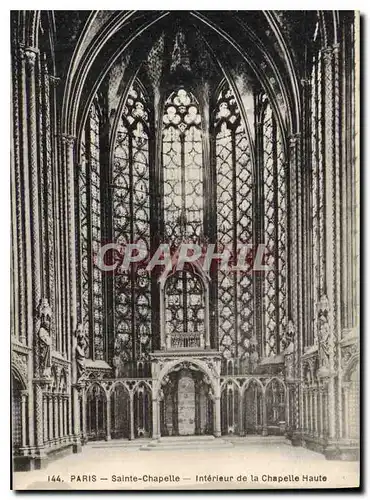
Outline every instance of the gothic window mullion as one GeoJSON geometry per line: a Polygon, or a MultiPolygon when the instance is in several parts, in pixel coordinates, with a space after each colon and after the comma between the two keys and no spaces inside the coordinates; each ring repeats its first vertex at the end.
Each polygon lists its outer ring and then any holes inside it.
{"type": "Polygon", "coordinates": [[[88,304],[89,328],[89,340],[90,358],[95,361],[94,325],[93,302],[93,260],[92,229],[92,225],[91,188],[91,138],[90,131],[91,127],[90,122],[90,116],[87,121],[86,130],[86,193],[87,191],[86,201],[87,237],[87,248],[86,248],[88,259],[88,287],[89,293],[88,304]]]}
{"type": "Polygon", "coordinates": [[[278,190],[278,168],[277,145],[277,127],[275,118],[273,116],[272,123],[272,132],[273,166],[274,197],[274,241],[274,256],[275,268],[274,268],[276,292],[275,299],[275,309],[276,313],[275,318],[276,326],[275,333],[276,353],[280,354],[280,342],[279,319],[279,305],[280,301],[279,286],[279,243],[280,245],[279,236],[279,214],[278,207],[279,209],[278,190]]]}
{"type": "MultiPolygon", "coordinates": [[[[237,200],[238,192],[237,194],[236,162],[236,147],[235,128],[232,126],[231,133],[232,166],[232,185],[233,207],[232,213],[233,227],[233,238],[231,251],[233,262],[235,259],[234,265],[236,265],[238,239],[237,228],[238,217],[237,210],[237,200]]],[[[239,315],[238,306],[238,286],[239,272],[237,271],[232,273],[234,302],[233,306],[234,312],[235,345],[235,357],[238,357],[239,334],[238,313],[239,315]]]]}
{"type": "Polygon", "coordinates": [[[186,273],[182,273],[183,287],[183,309],[184,327],[184,331],[188,333],[188,304],[187,299],[188,301],[187,280],[187,275],[186,273]]]}
{"type": "MultiPolygon", "coordinates": [[[[132,135],[131,131],[128,136],[129,154],[129,176],[130,210],[131,217],[130,218],[130,239],[129,243],[134,243],[134,203],[133,199],[134,195],[133,190],[133,169],[132,165],[133,161],[133,152],[132,135]]],[[[131,265],[129,271],[130,275],[131,313],[131,321],[132,343],[132,358],[135,362],[137,357],[136,354],[136,329],[135,306],[135,265],[131,265]]]]}
{"type": "MultiPolygon", "coordinates": [[[[180,228],[182,238],[184,238],[186,234],[186,212],[185,191],[185,187],[186,189],[185,182],[185,137],[184,132],[180,134],[181,166],[180,174],[181,176],[181,220],[180,225],[181,223],[181,230],[180,228]]],[[[185,292],[185,286],[184,288],[184,294],[185,292]]]]}

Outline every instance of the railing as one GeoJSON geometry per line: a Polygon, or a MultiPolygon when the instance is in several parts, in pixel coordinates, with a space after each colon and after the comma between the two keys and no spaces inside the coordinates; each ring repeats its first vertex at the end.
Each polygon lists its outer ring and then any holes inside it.
{"type": "Polygon", "coordinates": [[[204,349],[205,345],[204,339],[204,335],[202,333],[194,332],[183,332],[166,336],[166,345],[167,349],[175,350],[176,349],[204,349]]]}

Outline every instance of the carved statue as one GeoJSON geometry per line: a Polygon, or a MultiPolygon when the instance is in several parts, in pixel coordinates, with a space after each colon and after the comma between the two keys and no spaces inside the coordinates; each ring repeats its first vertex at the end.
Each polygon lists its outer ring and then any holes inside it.
{"type": "Polygon", "coordinates": [[[83,325],[80,323],[77,327],[75,334],[75,356],[77,368],[77,382],[79,382],[83,377],[85,373],[85,366],[86,350],[88,346],[88,339],[83,329],[83,325]]]}
{"type": "Polygon", "coordinates": [[[329,333],[329,328],[328,319],[326,315],[321,314],[319,317],[318,334],[319,348],[319,352],[320,368],[329,368],[329,347],[328,343],[329,333]]]}
{"type": "Polygon", "coordinates": [[[285,334],[283,337],[282,341],[282,345],[284,350],[288,348],[294,341],[295,335],[295,329],[293,321],[290,319],[288,322],[285,334]]]}
{"type": "Polygon", "coordinates": [[[51,349],[52,345],[51,328],[51,321],[52,313],[51,308],[47,299],[41,299],[37,310],[37,314],[39,319],[40,324],[37,336],[38,341],[39,345],[39,363],[40,373],[42,377],[49,378],[51,377],[51,349]]]}
{"type": "Polygon", "coordinates": [[[328,316],[329,310],[329,305],[327,297],[324,295],[320,301],[318,313],[318,330],[317,332],[319,348],[319,362],[320,370],[324,369],[325,370],[329,369],[330,352],[329,339],[329,335],[330,331],[329,326],[329,320],[328,316]]]}
{"type": "Polygon", "coordinates": [[[160,402],[164,400],[164,393],[162,388],[161,387],[158,391],[158,401],[160,402]]]}
{"type": "Polygon", "coordinates": [[[214,402],[215,400],[214,392],[212,387],[210,386],[208,390],[208,396],[210,400],[210,401],[214,402]]]}

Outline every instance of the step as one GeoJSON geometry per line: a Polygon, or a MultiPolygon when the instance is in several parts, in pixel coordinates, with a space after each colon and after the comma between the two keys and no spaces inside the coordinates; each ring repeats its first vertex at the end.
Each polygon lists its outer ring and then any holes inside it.
{"type": "Polygon", "coordinates": [[[97,449],[116,448],[138,448],[146,444],[148,444],[153,440],[149,439],[145,439],[139,438],[141,439],[136,439],[132,440],[124,439],[105,441],[99,441],[87,442],[86,447],[97,449]]]}
{"type": "Polygon", "coordinates": [[[213,439],[204,439],[196,440],[197,436],[180,436],[177,438],[172,436],[170,439],[162,438],[153,441],[145,445],[140,448],[141,451],[161,451],[178,450],[176,451],[195,450],[204,451],[205,449],[210,450],[233,448],[233,444],[220,438],[216,439],[212,436],[213,439]],[[184,439],[184,437],[189,438],[193,439],[184,439]]]}
{"type": "Polygon", "coordinates": [[[207,442],[216,440],[215,436],[211,435],[181,435],[179,436],[161,436],[158,440],[158,442],[168,443],[175,442],[177,443],[182,442],[207,442]]]}

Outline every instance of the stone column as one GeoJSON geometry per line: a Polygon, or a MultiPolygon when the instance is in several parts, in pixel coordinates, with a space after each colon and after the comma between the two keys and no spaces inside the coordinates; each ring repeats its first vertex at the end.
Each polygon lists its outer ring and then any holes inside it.
{"type": "Polygon", "coordinates": [[[64,394],[63,397],[63,420],[64,424],[63,428],[64,432],[64,436],[67,437],[68,435],[68,426],[67,417],[68,419],[67,410],[67,395],[64,394]]]}
{"type": "Polygon", "coordinates": [[[54,419],[53,412],[53,404],[52,395],[50,394],[47,395],[48,403],[48,410],[49,408],[48,415],[48,421],[49,431],[48,433],[49,437],[49,441],[52,441],[54,438],[53,419],[54,419]]]}
{"type": "Polygon", "coordinates": [[[200,380],[196,378],[194,380],[195,400],[195,435],[199,435],[200,433],[200,404],[200,380]]]}
{"type": "MultiPolygon", "coordinates": [[[[70,319],[70,328],[66,329],[73,335],[77,327],[77,281],[76,258],[76,238],[75,215],[74,171],[74,157],[75,137],[63,134],[62,139],[64,147],[64,159],[66,171],[67,187],[67,202],[68,226],[67,237],[69,280],[70,319]]],[[[79,452],[81,448],[80,421],[80,415],[79,392],[81,388],[77,381],[77,369],[75,361],[75,353],[71,352],[72,348],[72,339],[69,339],[68,346],[68,356],[72,363],[72,400],[73,422],[73,429],[74,453],[79,452]]]]}
{"type": "MultiPolygon", "coordinates": [[[[296,333],[294,347],[294,378],[297,380],[302,380],[303,375],[302,371],[301,360],[303,345],[303,293],[302,270],[303,266],[302,259],[302,178],[301,151],[301,138],[300,134],[294,134],[289,139],[290,160],[289,171],[289,177],[290,189],[289,193],[290,213],[290,253],[289,270],[290,274],[289,287],[289,296],[290,312],[293,323],[296,328],[296,333]]],[[[291,440],[293,445],[299,445],[301,440],[301,432],[303,425],[303,395],[301,386],[299,383],[294,390],[294,406],[293,410],[294,420],[292,424],[293,431],[291,440]]]]}
{"type": "Polygon", "coordinates": [[[153,427],[153,433],[152,435],[153,439],[157,439],[160,437],[159,424],[159,402],[157,399],[153,399],[152,402],[152,415],[153,423],[152,421],[153,427]]]}
{"type": "Polygon", "coordinates": [[[214,399],[214,436],[216,437],[220,437],[221,435],[221,413],[220,396],[215,396],[214,399]]]}
{"type": "Polygon", "coordinates": [[[324,434],[324,430],[323,429],[324,425],[323,416],[323,390],[321,386],[319,389],[319,404],[320,408],[319,409],[320,427],[320,438],[323,438],[324,434]]]}
{"type": "Polygon", "coordinates": [[[87,440],[87,423],[86,404],[86,387],[84,387],[82,391],[82,397],[81,401],[82,407],[82,423],[83,427],[81,430],[82,440],[84,444],[87,440]]]}
{"type": "Polygon", "coordinates": [[[44,433],[44,442],[45,444],[48,440],[49,442],[48,433],[48,405],[47,396],[45,393],[43,396],[43,415],[44,419],[43,423],[44,433]]]}
{"type": "Polygon", "coordinates": [[[56,394],[53,394],[53,400],[54,416],[53,423],[54,421],[54,426],[55,438],[58,439],[60,435],[59,432],[58,424],[59,418],[58,398],[57,398],[56,394]]]}
{"type": "Polygon", "coordinates": [[[267,413],[266,396],[264,392],[262,395],[262,436],[266,436],[268,435],[267,422],[267,413]]]}
{"type": "Polygon", "coordinates": [[[35,412],[36,420],[35,418],[36,430],[36,443],[35,443],[37,447],[42,449],[44,444],[43,431],[43,424],[44,426],[43,417],[43,392],[42,385],[36,382],[34,385],[35,393],[35,412]]]}
{"type": "Polygon", "coordinates": [[[243,391],[240,391],[239,406],[239,434],[241,437],[245,436],[244,423],[244,418],[243,420],[244,415],[243,406],[244,408],[243,401],[244,403],[243,398],[243,391]]]}
{"type": "MultiPolygon", "coordinates": [[[[325,195],[325,279],[326,294],[329,304],[328,320],[329,334],[327,342],[328,362],[328,434],[329,440],[335,440],[337,436],[337,418],[339,403],[336,397],[335,377],[339,366],[338,362],[341,321],[340,309],[341,305],[340,290],[340,217],[340,167],[339,158],[340,140],[339,133],[340,129],[339,70],[339,46],[327,47],[323,52],[324,98],[324,109],[325,151],[324,155],[325,175],[325,183],[324,187],[325,195]]],[[[335,454],[335,444],[333,448],[335,454]]]]}
{"type": "MultiPolygon", "coordinates": [[[[34,336],[37,323],[35,311],[41,297],[41,284],[39,234],[39,223],[37,143],[36,101],[35,68],[37,49],[31,48],[25,49],[21,47],[20,52],[21,62],[20,66],[21,78],[21,98],[22,104],[20,109],[22,133],[22,159],[21,157],[24,188],[23,193],[25,238],[24,243],[26,270],[25,276],[27,304],[26,319],[27,342],[29,347],[33,347],[34,336]]],[[[29,445],[34,447],[35,441],[35,432],[37,413],[35,406],[35,391],[30,389],[28,401],[29,445]]],[[[32,363],[29,363],[29,376],[31,381],[34,375],[32,363]]]]}
{"type": "Polygon", "coordinates": [[[21,411],[22,427],[22,431],[21,444],[22,448],[26,447],[27,443],[27,417],[26,412],[27,408],[26,407],[28,391],[24,390],[22,391],[21,392],[21,411]]]}
{"type": "MultiPolygon", "coordinates": [[[[130,392],[130,435],[129,439],[132,440],[136,439],[135,438],[134,427],[134,397],[133,393],[130,392]]],[[[154,399],[153,401],[153,438],[154,436],[154,428],[155,430],[154,423],[154,413],[155,415],[154,408],[154,399]]],[[[156,427],[157,429],[158,423],[157,413],[156,416],[155,414],[157,420],[156,427]]]]}
{"type": "Polygon", "coordinates": [[[59,437],[62,438],[64,437],[63,420],[63,396],[61,393],[58,397],[59,409],[59,437]]]}
{"type": "Polygon", "coordinates": [[[107,397],[106,412],[106,441],[110,441],[111,439],[111,400],[109,396],[107,397]]]}

